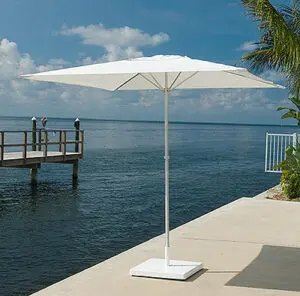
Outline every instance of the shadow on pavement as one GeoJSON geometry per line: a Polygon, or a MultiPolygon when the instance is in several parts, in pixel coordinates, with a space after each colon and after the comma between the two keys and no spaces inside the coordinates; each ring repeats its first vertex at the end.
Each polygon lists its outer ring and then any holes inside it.
{"type": "Polygon", "coordinates": [[[300,248],[291,247],[273,246],[265,245],[258,256],[243,270],[229,281],[225,286],[234,286],[267,289],[271,289],[293,291],[300,291],[300,277],[299,273],[300,267],[300,248]]]}

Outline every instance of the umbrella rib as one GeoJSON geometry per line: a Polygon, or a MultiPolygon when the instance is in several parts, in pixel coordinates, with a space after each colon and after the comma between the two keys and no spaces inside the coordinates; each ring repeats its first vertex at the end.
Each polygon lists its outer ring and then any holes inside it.
{"type": "Polygon", "coordinates": [[[138,74],[143,77],[143,78],[149,82],[157,88],[161,90],[161,91],[165,91],[164,90],[160,85],[158,85],[152,81],[144,75],[141,73],[138,74]]]}
{"type": "Polygon", "coordinates": [[[170,86],[169,89],[172,89],[173,86],[178,79],[179,77],[182,73],[183,72],[179,72],[174,80],[170,86]]]}
{"type": "Polygon", "coordinates": [[[198,71],[195,72],[185,79],[173,87],[172,89],[174,89],[181,85],[188,80],[200,72],[198,71]]]}
{"type": "Polygon", "coordinates": [[[156,83],[160,88],[162,91],[163,88],[155,77],[151,72],[150,75],[156,83]]]}
{"type": "Polygon", "coordinates": [[[135,78],[140,74],[138,73],[134,75],[130,78],[115,89],[114,91],[117,91],[118,90],[129,82],[135,78]]]}
{"type": "Polygon", "coordinates": [[[242,77],[248,79],[249,79],[260,82],[264,84],[272,85],[273,86],[277,86],[279,88],[283,88],[276,84],[275,83],[264,80],[265,81],[261,81],[258,79],[252,78],[252,77],[250,78],[245,76],[241,74],[236,73],[226,70],[228,71],[224,71],[222,72],[226,72],[226,73],[242,77]]]}

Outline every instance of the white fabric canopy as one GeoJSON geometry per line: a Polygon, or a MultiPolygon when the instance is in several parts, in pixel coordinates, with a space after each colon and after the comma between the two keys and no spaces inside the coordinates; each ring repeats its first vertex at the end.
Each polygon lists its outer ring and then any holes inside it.
{"type": "Polygon", "coordinates": [[[149,90],[158,89],[165,93],[165,210],[165,231],[166,235],[165,256],[164,262],[155,259],[147,263],[141,265],[132,270],[131,274],[142,276],[159,277],[177,279],[185,279],[202,268],[202,264],[178,261],[173,261],[170,265],[169,254],[169,158],[168,135],[168,94],[174,89],[196,89],[219,88],[283,88],[283,87],[249,73],[246,69],[178,56],[155,56],[91,65],[21,76],[22,78],[40,81],[63,83],[75,85],[94,87],[112,91],[121,90],[149,90]]]}
{"type": "Polygon", "coordinates": [[[98,64],[90,65],[46,72],[21,76],[22,78],[43,81],[62,83],[85,86],[94,87],[112,91],[119,90],[146,90],[159,89],[164,90],[165,86],[165,73],[168,73],[168,89],[172,90],[176,88],[180,89],[211,88],[263,88],[282,87],[271,82],[265,80],[250,73],[245,69],[241,68],[178,56],[155,56],[98,64]]]}

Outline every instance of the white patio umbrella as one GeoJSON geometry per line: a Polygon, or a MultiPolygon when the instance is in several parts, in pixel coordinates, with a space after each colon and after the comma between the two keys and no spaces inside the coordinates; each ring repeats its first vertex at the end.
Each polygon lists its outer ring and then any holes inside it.
{"type": "Polygon", "coordinates": [[[40,81],[54,82],[99,88],[111,91],[124,90],[152,90],[157,89],[163,92],[165,96],[165,198],[165,259],[150,259],[130,270],[130,275],[163,278],[177,279],[184,280],[202,268],[202,264],[198,262],[177,261],[169,259],[169,155],[168,132],[168,94],[175,89],[242,88],[283,88],[283,87],[249,73],[246,69],[178,56],[161,56],[146,57],[120,61],[90,65],[21,76],[22,78],[40,81]]]}

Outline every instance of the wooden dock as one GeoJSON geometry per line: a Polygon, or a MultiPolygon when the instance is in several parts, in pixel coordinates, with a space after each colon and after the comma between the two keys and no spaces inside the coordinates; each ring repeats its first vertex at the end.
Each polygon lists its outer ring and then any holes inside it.
{"type": "Polygon", "coordinates": [[[79,160],[83,158],[84,144],[84,131],[79,129],[71,130],[38,129],[27,131],[0,131],[0,167],[23,168],[27,168],[31,169],[31,180],[33,184],[37,182],[37,169],[41,167],[41,163],[54,163],[73,164],[73,180],[78,180],[78,174],[79,160]],[[22,137],[22,143],[12,143],[8,138],[18,139],[22,137]],[[49,140],[49,134],[51,134],[54,139],[49,140]]]}
{"type": "Polygon", "coordinates": [[[82,158],[81,153],[71,152],[66,152],[66,154],[59,152],[50,151],[46,154],[41,151],[28,151],[25,159],[22,152],[16,152],[6,153],[3,155],[3,159],[0,164],[1,167],[23,167],[21,166],[29,167],[32,165],[39,164],[42,162],[68,162],[76,160],[82,158]]]}

